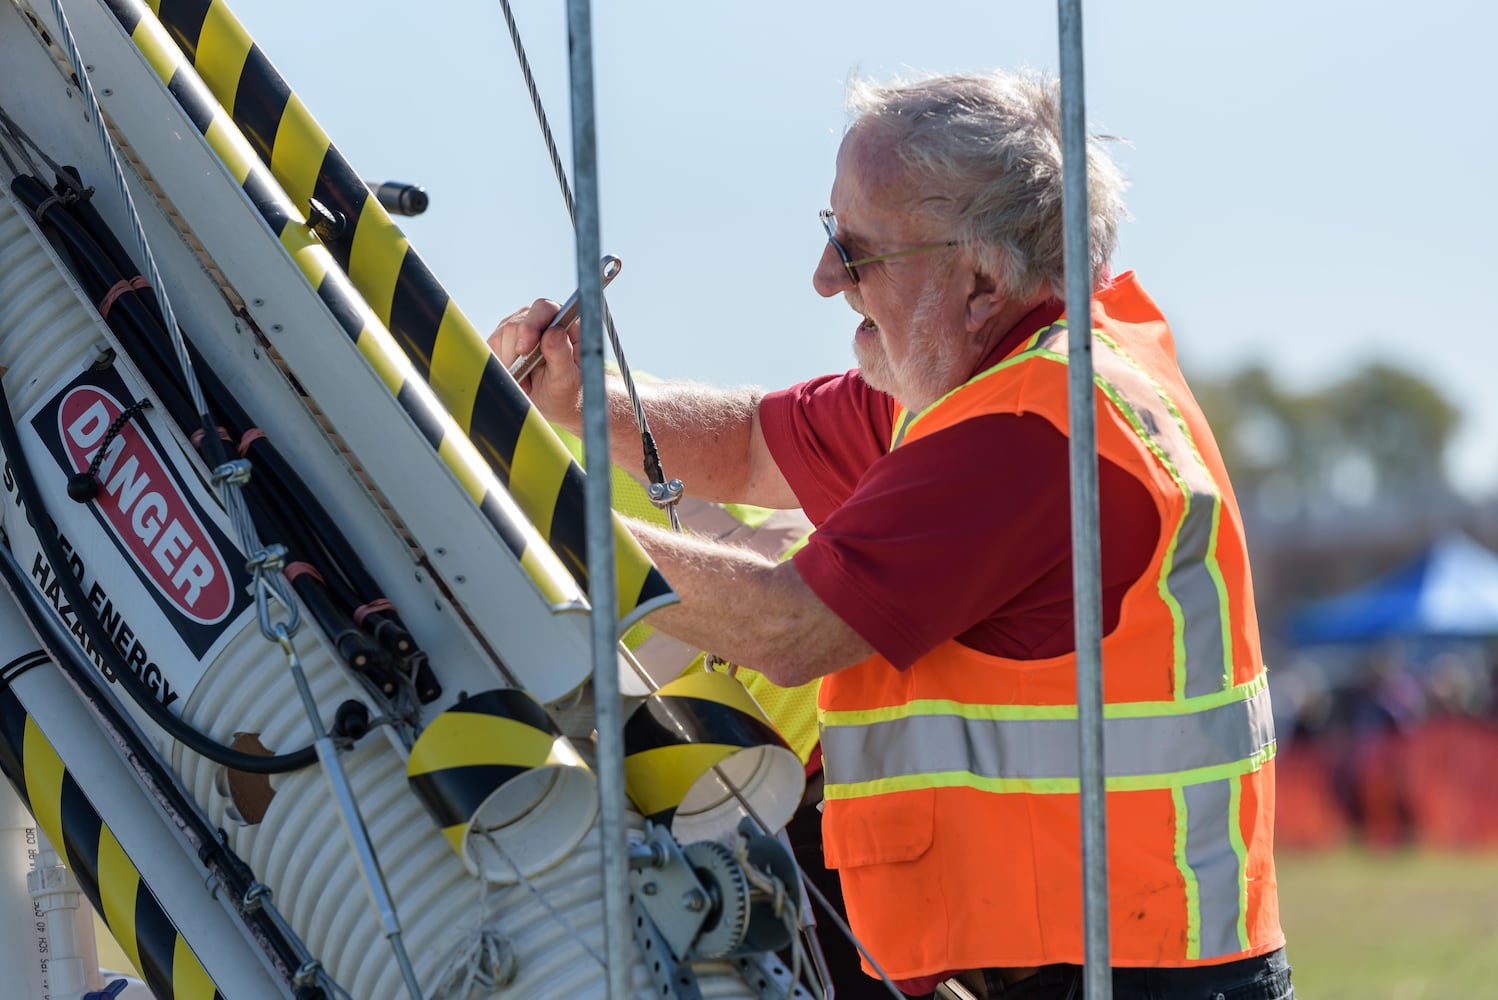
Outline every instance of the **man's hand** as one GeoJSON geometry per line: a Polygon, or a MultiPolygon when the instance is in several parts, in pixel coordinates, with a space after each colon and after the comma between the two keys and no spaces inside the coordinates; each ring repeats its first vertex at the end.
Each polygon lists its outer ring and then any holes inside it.
{"type": "Polygon", "coordinates": [[[542,298],[515,312],[501,322],[488,339],[489,347],[507,369],[540,343],[544,362],[519,382],[520,386],[546,418],[573,431],[580,431],[581,375],[577,348],[580,327],[576,321],[564,329],[549,327],[561,309],[558,303],[542,298]]]}

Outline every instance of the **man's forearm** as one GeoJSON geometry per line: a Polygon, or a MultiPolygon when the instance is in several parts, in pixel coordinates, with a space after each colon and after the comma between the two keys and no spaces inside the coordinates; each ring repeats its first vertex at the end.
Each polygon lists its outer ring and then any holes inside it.
{"type": "Polygon", "coordinates": [[[760,672],[777,685],[791,687],[854,664],[870,656],[874,650],[815,595],[789,561],[777,563],[750,550],[630,521],[629,526],[681,598],[681,603],[651,613],[648,622],[683,641],[760,672]]]}
{"type": "MultiPolygon", "coordinates": [[[[636,387],[666,476],[683,479],[692,495],[716,502],[750,503],[779,508],[795,506],[795,502],[763,450],[763,441],[757,441],[757,411],[762,391],[750,388],[725,390],[687,383],[636,383],[636,387]]],[[[645,478],[643,447],[637,415],[620,378],[611,376],[607,381],[612,460],[639,478],[645,478]]],[[[567,429],[581,438],[580,419],[567,429]]]]}

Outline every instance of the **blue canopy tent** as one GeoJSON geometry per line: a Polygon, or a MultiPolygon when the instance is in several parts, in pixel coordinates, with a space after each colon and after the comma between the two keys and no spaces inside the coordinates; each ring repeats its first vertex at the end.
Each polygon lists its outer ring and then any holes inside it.
{"type": "Polygon", "coordinates": [[[1294,645],[1369,642],[1387,638],[1475,638],[1498,635],[1498,555],[1464,534],[1456,533],[1437,538],[1417,559],[1357,590],[1305,605],[1291,616],[1290,635],[1294,645]]]}

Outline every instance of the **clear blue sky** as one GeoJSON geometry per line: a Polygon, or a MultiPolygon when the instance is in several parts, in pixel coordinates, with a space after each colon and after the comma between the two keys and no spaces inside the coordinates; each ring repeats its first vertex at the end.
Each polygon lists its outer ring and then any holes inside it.
{"type": "MultiPolygon", "coordinates": [[[[1323,384],[1376,358],[1428,377],[1467,415],[1451,468],[1469,494],[1498,496],[1498,350],[1487,307],[1498,266],[1498,137],[1492,47],[1498,40],[1498,6],[1482,0],[1428,0],[1418,3],[1282,0],[1235,4],[1166,0],[1095,0],[1084,5],[1088,115],[1096,129],[1128,137],[1116,152],[1133,184],[1116,267],[1135,269],[1172,320],[1187,371],[1217,375],[1258,361],[1299,389],[1323,384]]],[[[658,375],[775,386],[851,366],[852,312],[813,293],[809,276],[824,242],[815,212],[827,203],[847,75],[1027,66],[1057,71],[1056,4],[1010,0],[683,2],[603,0],[593,3],[603,247],[625,261],[609,297],[631,367],[658,375]]],[[[429,213],[401,223],[414,245],[481,331],[539,294],[561,299],[577,284],[570,230],[496,0],[445,0],[424,4],[376,0],[230,0],[234,11],[349,160],[370,180],[409,179],[429,190],[429,213]]],[[[514,0],[516,18],[571,173],[564,2],[514,0]]]]}

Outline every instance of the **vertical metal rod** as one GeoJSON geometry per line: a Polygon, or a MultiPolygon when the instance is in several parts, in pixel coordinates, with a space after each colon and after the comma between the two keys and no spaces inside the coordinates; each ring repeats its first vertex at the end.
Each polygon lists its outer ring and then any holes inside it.
{"type": "Polygon", "coordinates": [[[1070,327],[1068,389],[1075,625],[1077,668],[1085,952],[1084,986],[1088,1000],[1112,1000],[1111,963],[1109,948],[1106,813],[1102,693],[1100,553],[1098,521],[1098,468],[1091,326],[1092,275],[1087,175],[1087,149],[1081,0],[1058,0],[1062,114],[1063,206],[1067,312],[1070,327]]]}
{"type": "Polygon", "coordinates": [[[401,974],[412,1000],[423,1000],[423,995],[405,946],[397,912],[367,828],[333,742],[324,728],[318,708],[288,630],[284,624],[277,624],[276,635],[288,659],[289,668],[308,717],[318,757],[342,818],[344,827],[356,854],[369,893],[379,916],[385,936],[391,945],[401,974]]]}
{"type": "Polygon", "coordinates": [[[575,224],[578,288],[581,306],[580,356],[583,387],[583,436],[586,474],[585,513],[592,632],[593,682],[601,820],[605,950],[608,1000],[627,1000],[632,967],[627,948],[631,939],[627,894],[628,848],[626,844],[622,723],[617,655],[614,526],[612,513],[608,402],[605,381],[603,331],[604,303],[600,268],[601,247],[590,0],[567,0],[573,155],[577,199],[575,224]]]}

